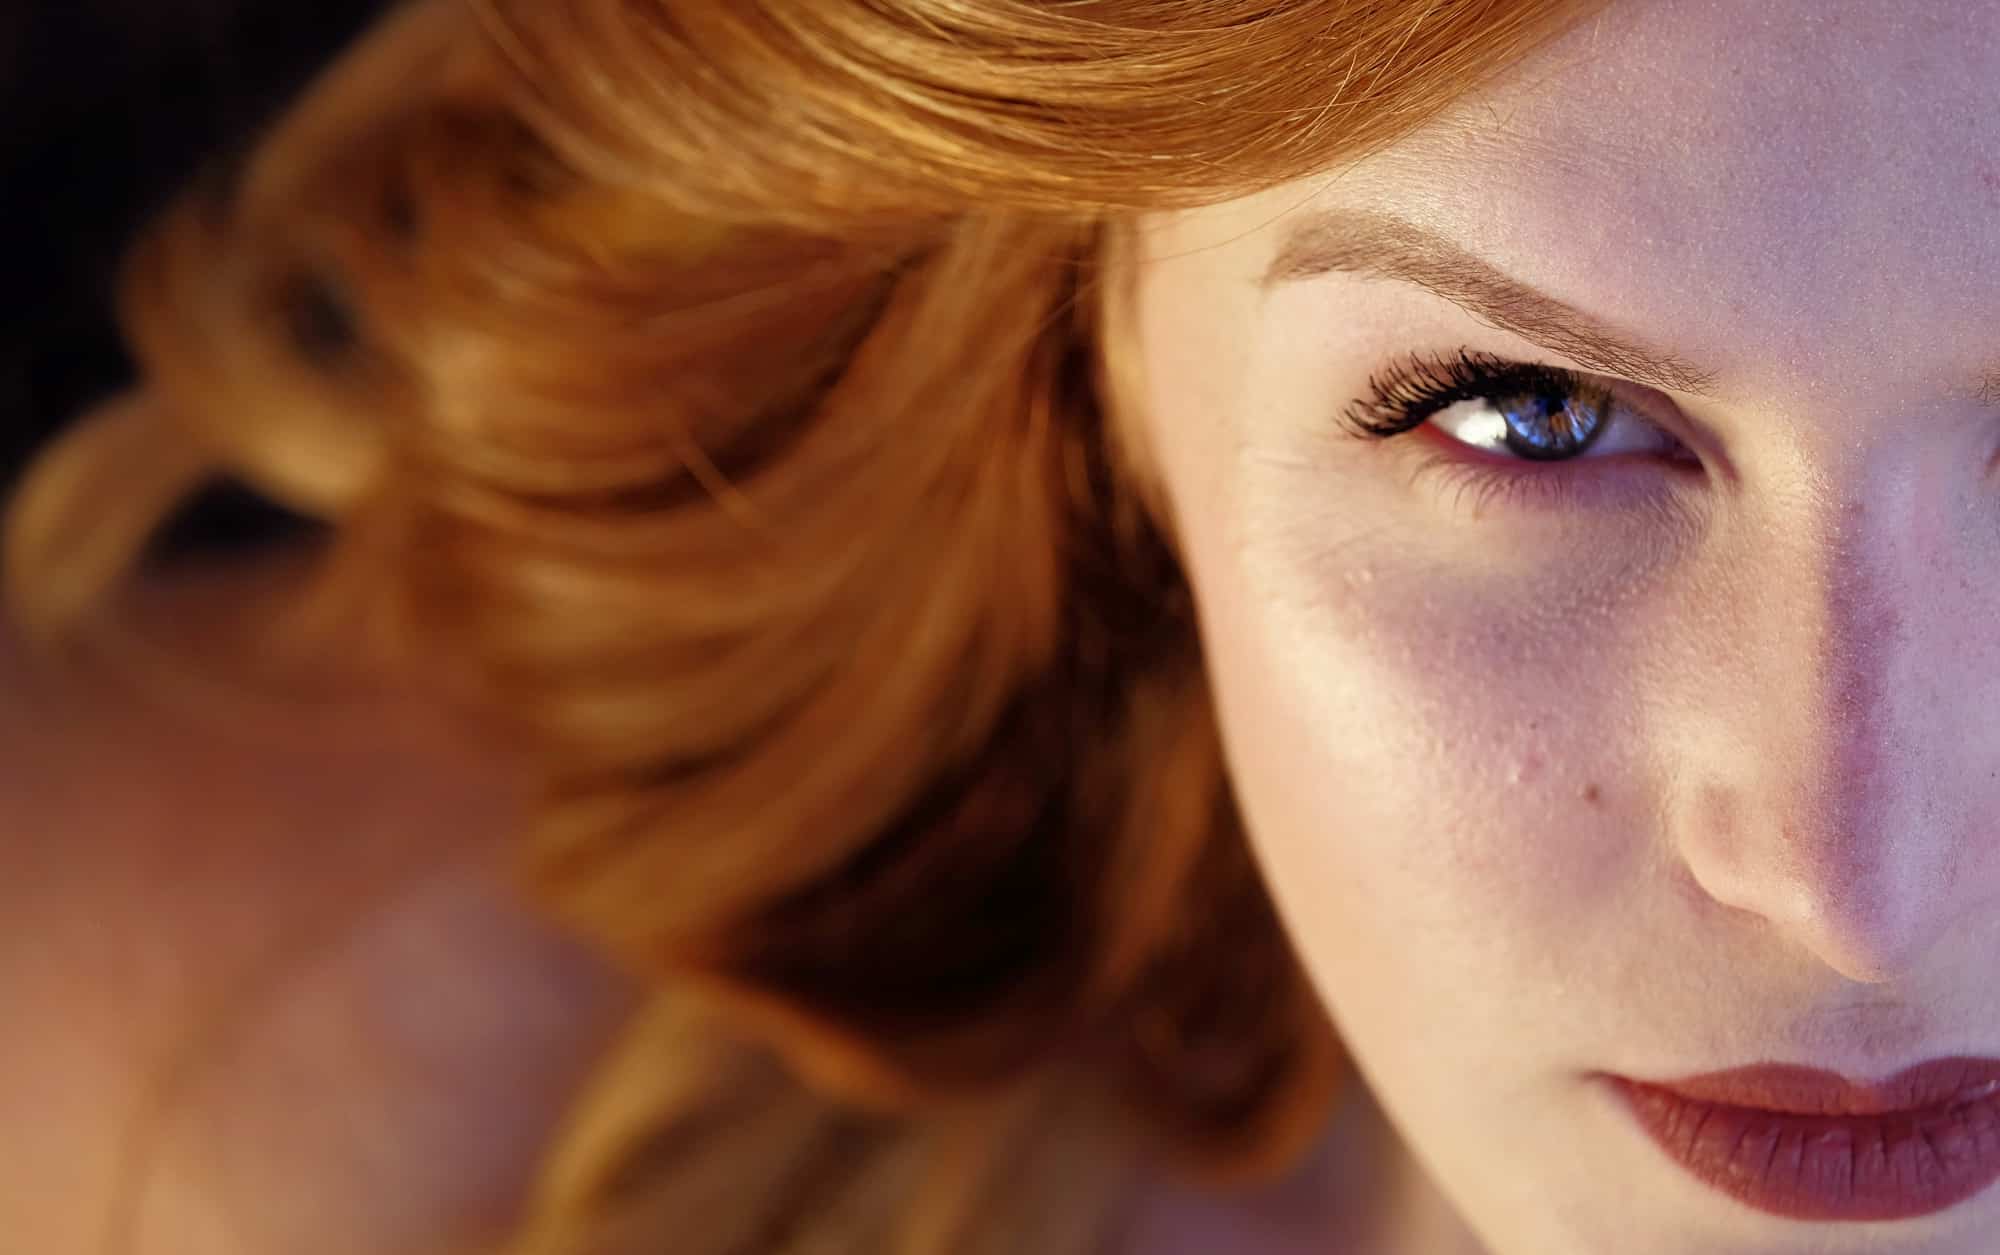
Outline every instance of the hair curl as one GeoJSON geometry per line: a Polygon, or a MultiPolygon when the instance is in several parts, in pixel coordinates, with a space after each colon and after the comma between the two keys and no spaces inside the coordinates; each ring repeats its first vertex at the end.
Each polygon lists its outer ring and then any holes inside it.
{"type": "Polygon", "coordinates": [[[1263,188],[1390,142],[1553,31],[1574,5],[1513,0],[423,0],[342,67],[246,168],[190,195],[133,254],[122,309],[160,405],[117,409],[52,453],[16,508],[8,572],[25,619],[50,633],[97,601],[174,499],[219,470],[334,523],[325,584],[372,608],[415,656],[447,662],[470,696],[531,746],[544,778],[523,843],[539,899],[663,992],[579,1114],[520,1244],[535,1253],[627,1250],[672,1231],[686,1252],[785,1251],[801,1215],[871,1251],[1050,1250],[1085,1237],[1107,1173],[1079,1166],[1080,1108],[1116,1107],[1116,1126],[1218,1181],[1281,1171],[1323,1124],[1338,1048],[1287,947],[1239,833],[1172,533],[1131,428],[1124,300],[1136,215],[1263,188]],[[725,1033],[766,1043],[789,1068],[712,1047],[725,1033]]]}

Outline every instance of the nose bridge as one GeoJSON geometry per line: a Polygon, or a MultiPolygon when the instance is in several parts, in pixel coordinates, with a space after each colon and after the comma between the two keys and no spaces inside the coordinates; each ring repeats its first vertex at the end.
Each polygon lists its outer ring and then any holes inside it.
{"type": "Polygon", "coordinates": [[[1773,795],[1781,837],[1794,852],[1805,902],[1834,926],[1845,917],[1851,928],[1893,928],[1892,916],[1905,908],[1906,884],[1938,843],[1909,840],[1930,782],[1917,731],[1909,726],[1918,651],[1912,637],[1912,603],[1922,598],[1926,560],[1913,542],[1920,506],[1906,495],[1865,484],[1845,483],[1801,531],[1810,539],[1781,613],[1795,614],[1805,630],[1791,669],[1796,705],[1774,709],[1781,740],[1792,739],[1796,766],[1773,795]]]}
{"type": "Polygon", "coordinates": [[[1919,475],[1856,462],[1817,477],[1816,489],[1772,508],[1743,549],[1739,620],[1749,629],[1743,690],[1725,704],[1744,727],[1732,738],[1739,762],[1706,764],[1682,853],[1697,881],[1717,900],[1764,917],[1794,942],[1853,980],[1885,980],[1915,961],[1948,926],[1965,831],[1939,804],[1954,759],[1939,749],[1954,697],[1931,638],[1960,580],[1953,572],[1954,541],[1942,525],[1944,501],[1919,475]]]}

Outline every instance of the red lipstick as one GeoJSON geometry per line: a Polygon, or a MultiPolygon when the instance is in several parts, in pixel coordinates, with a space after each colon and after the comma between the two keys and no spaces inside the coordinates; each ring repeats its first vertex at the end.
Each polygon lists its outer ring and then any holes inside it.
{"type": "Polygon", "coordinates": [[[2000,1059],[1952,1058],[1923,1063],[1878,1082],[1859,1082],[1829,1072],[1793,1065],[1763,1065],[1652,1083],[1616,1078],[1617,1086],[1641,1125],[1665,1152],[1698,1179],[1761,1211],[1806,1221],[1868,1221],[1902,1219],[1944,1210],[1978,1193],[2000,1176],[2000,1059]]]}

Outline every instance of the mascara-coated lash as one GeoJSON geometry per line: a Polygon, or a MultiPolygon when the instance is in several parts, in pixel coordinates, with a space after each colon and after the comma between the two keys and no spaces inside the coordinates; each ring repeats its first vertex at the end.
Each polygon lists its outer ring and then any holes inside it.
{"type": "Polygon", "coordinates": [[[1575,372],[1552,366],[1511,361],[1490,354],[1461,349],[1456,354],[1414,355],[1391,364],[1369,378],[1368,395],[1352,403],[1343,414],[1347,425],[1359,436],[1384,439],[1400,435],[1419,427],[1448,406],[1467,400],[1487,400],[1510,395],[1575,396],[1588,390],[1587,382],[1575,372]]]}

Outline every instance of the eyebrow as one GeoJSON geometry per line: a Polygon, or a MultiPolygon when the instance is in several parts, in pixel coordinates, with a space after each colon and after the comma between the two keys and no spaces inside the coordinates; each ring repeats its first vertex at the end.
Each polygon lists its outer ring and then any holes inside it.
{"type": "Polygon", "coordinates": [[[1677,356],[1632,340],[1596,319],[1513,278],[1444,237],[1399,218],[1378,212],[1328,209],[1301,215],[1286,231],[1260,284],[1265,288],[1335,272],[1399,280],[1420,286],[1464,309],[1481,322],[1519,336],[1589,369],[1665,390],[1712,397],[1715,377],[1677,356]]]}

